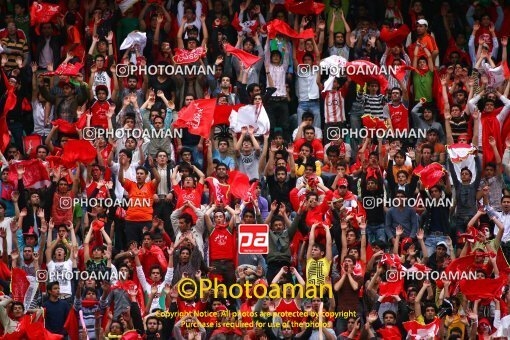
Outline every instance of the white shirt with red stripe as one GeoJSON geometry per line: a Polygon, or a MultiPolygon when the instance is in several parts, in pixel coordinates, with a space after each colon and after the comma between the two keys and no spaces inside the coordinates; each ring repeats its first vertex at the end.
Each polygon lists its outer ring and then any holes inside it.
{"type": "Polygon", "coordinates": [[[324,105],[325,123],[334,123],[345,122],[346,118],[345,117],[344,98],[345,92],[344,88],[339,90],[332,90],[323,92],[324,100],[324,105]]]}

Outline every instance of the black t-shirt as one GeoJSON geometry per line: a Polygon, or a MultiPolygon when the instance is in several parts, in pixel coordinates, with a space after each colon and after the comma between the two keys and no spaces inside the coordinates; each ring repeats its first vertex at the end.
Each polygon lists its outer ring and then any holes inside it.
{"type": "Polygon", "coordinates": [[[274,175],[266,177],[266,181],[268,186],[272,201],[276,201],[286,203],[290,203],[289,196],[291,190],[296,187],[296,178],[289,177],[283,184],[282,187],[276,180],[275,174],[274,175]]]}
{"type": "Polygon", "coordinates": [[[176,93],[176,86],[173,80],[169,77],[168,76],[164,82],[162,82],[158,81],[157,76],[152,76],[149,78],[149,82],[148,87],[153,89],[156,94],[158,90],[164,91],[162,92],[164,93],[166,98],[171,99],[171,94],[172,92],[176,93]]]}

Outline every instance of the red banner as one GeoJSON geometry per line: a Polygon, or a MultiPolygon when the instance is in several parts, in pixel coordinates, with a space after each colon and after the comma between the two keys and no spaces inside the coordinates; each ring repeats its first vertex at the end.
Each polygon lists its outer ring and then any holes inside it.
{"type": "Polygon", "coordinates": [[[228,44],[224,44],[225,51],[232,54],[233,55],[239,59],[246,69],[250,67],[257,62],[263,58],[260,56],[256,56],[250,53],[240,49],[238,49],[234,47],[227,43],[228,44]]]}
{"type": "Polygon", "coordinates": [[[17,170],[19,167],[23,167],[25,171],[23,175],[23,184],[26,189],[32,188],[37,189],[49,186],[51,184],[48,172],[46,168],[40,159],[33,159],[14,163],[9,165],[9,172],[8,177],[10,182],[18,184],[18,177],[17,170]]]}
{"type": "Polygon", "coordinates": [[[75,140],[69,139],[66,143],[63,148],[62,162],[68,167],[73,167],[76,162],[78,161],[86,165],[92,163],[95,159],[97,155],[97,152],[93,145],[87,140],[75,140]]]}
{"type": "Polygon", "coordinates": [[[201,136],[204,138],[208,138],[210,134],[210,130],[214,122],[214,115],[216,104],[216,99],[201,99],[191,102],[190,104],[179,111],[177,120],[173,125],[174,127],[181,128],[188,128],[188,131],[192,134],[201,136]]]}
{"type": "Polygon", "coordinates": [[[387,27],[382,27],[380,34],[380,39],[387,44],[389,48],[401,45],[407,37],[410,32],[408,26],[404,24],[397,29],[391,29],[387,27]]]}
{"type": "Polygon", "coordinates": [[[176,64],[188,64],[193,63],[204,57],[206,55],[207,49],[202,46],[190,51],[189,50],[183,49],[178,48],[174,49],[174,54],[173,59],[176,64]]]}
{"type": "Polygon", "coordinates": [[[60,10],[60,6],[52,4],[44,3],[33,2],[33,3],[30,9],[30,25],[35,26],[44,23],[50,22],[55,19],[60,10]]]}

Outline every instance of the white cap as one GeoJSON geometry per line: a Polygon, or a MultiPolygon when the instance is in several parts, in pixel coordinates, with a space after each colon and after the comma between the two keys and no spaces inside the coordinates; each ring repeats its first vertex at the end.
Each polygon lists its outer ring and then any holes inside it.
{"type": "Polygon", "coordinates": [[[427,20],[423,19],[421,19],[417,21],[417,24],[424,25],[428,27],[428,23],[427,20]]]}

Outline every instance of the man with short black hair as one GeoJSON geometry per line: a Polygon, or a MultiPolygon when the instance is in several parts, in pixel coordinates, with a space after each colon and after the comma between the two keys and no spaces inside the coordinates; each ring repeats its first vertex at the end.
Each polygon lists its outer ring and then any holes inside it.
{"type": "Polygon", "coordinates": [[[45,328],[52,333],[56,334],[67,335],[64,325],[67,319],[69,312],[71,312],[71,306],[66,300],[60,299],[60,287],[59,283],[55,281],[56,282],[50,282],[47,286],[48,299],[43,305],[46,311],[45,316],[45,328]]]}

